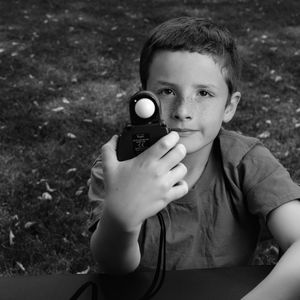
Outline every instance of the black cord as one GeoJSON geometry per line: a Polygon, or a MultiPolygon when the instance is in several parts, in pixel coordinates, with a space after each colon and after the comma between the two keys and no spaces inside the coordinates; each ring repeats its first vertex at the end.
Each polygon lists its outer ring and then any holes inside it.
{"type": "MultiPolygon", "coordinates": [[[[157,264],[153,280],[149,288],[144,295],[140,300],[149,300],[158,292],[162,285],[165,277],[166,263],[166,229],[164,219],[160,211],[157,215],[160,225],[160,236],[158,254],[157,264]]],[[[82,293],[90,286],[92,287],[92,300],[97,300],[98,294],[97,286],[93,281],[89,281],[80,286],[80,287],[69,300],[77,300],[82,293]]]]}
{"type": "Polygon", "coordinates": [[[158,292],[162,285],[165,277],[166,261],[166,229],[164,219],[160,211],[157,215],[160,225],[161,228],[160,233],[160,240],[159,244],[158,255],[157,264],[153,280],[151,285],[145,294],[140,300],[146,300],[150,299],[158,292]]]}
{"type": "Polygon", "coordinates": [[[98,293],[97,286],[94,282],[90,281],[89,281],[80,286],[80,287],[69,300],[77,300],[82,293],[90,286],[92,287],[92,300],[97,300],[98,298],[98,293]]]}

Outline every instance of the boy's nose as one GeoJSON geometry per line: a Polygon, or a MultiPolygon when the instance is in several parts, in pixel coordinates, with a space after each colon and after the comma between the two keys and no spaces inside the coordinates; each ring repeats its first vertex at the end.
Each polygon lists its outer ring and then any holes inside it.
{"type": "Polygon", "coordinates": [[[187,100],[182,100],[177,102],[174,108],[172,115],[173,118],[179,120],[184,121],[193,119],[192,118],[192,113],[191,108],[188,102],[191,102],[187,100]]]}

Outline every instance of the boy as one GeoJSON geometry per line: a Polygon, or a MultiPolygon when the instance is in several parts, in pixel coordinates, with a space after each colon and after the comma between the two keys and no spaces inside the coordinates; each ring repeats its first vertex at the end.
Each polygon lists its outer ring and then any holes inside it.
{"type": "MultiPolygon", "coordinates": [[[[167,255],[167,269],[185,269],[245,265],[250,261],[259,237],[261,220],[265,223],[285,253],[271,273],[260,285],[247,295],[246,299],[300,299],[300,189],[291,179],[287,172],[258,140],[224,130],[221,125],[230,121],[234,115],[241,96],[237,86],[240,72],[239,57],[233,39],[227,30],[206,20],[188,17],[183,17],[167,21],[153,30],[143,48],[140,63],[140,73],[142,88],[154,92],[160,100],[163,118],[171,132],[141,154],[130,160],[119,162],[116,157],[117,135],[101,148],[106,197],[100,209],[101,217],[91,238],[91,247],[94,257],[104,272],[127,273],[139,268],[155,268],[159,236],[159,223],[155,215],[161,211],[166,223],[167,255]]],[[[91,200],[99,200],[101,164],[97,160],[93,167],[89,195],[91,200]]]]}

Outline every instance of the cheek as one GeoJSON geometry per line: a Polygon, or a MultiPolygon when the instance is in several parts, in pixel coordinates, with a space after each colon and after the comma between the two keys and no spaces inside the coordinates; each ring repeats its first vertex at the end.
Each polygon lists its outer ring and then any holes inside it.
{"type": "Polygon", "coordinates": [[[197,120],[198,125],[204,125],[204,124],[210,127],[218,126],[222,122],[224,113],[222,109],[218,107],[208,105],[204,105],[202,106],[195,106],[193,112],[194,120],[197,120]]]}
{"type": "Polygon", "coordinates": [[[164,103],[166,102],[161,102],[161,118],[165,120],[169,118],[170,117],[172,112],[172,108],[171,108],[170,104],[164,103]]]}

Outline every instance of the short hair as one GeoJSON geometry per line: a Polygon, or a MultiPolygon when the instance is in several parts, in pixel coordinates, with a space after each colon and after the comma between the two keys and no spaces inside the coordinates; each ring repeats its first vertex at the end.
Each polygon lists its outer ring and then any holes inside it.
{"type": "Polygon", "coordinates": [[[240,77],[241,65],[240,59],[235,42],[230,32],[224,27],[216,24],[209,20],[196,17],[180,17],[169,20],[154,28],[145,43],[142,49],[140,59],[140,78],[143,89],[146,89],[150,66],[156,52],[161,50],[197,52],[203,54],[211,56],[220,66],[230,95],[237,90],[240,77]]]}

